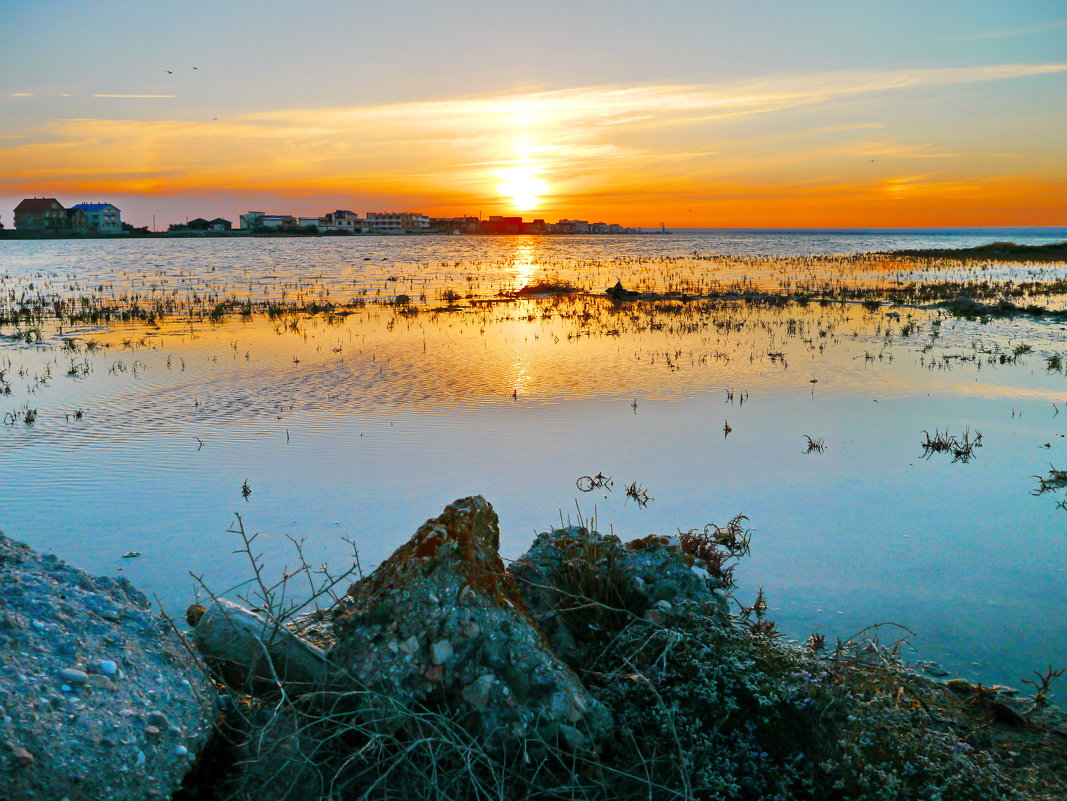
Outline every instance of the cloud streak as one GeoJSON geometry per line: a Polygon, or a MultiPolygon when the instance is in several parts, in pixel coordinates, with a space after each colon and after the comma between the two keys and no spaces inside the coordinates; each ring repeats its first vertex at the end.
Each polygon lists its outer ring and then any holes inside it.
{"type": "MultiPolygon", "coordinates": [[[[846,186],[865,185],[870,196],[910,196],[964,179],[916,180],[912,159],[954,166],[974,155],[968,141],[907,141],[894,135],[874,142],[864,132],[887,123],[870,119],[872,107],[895,119],[900,104],[878,106],[879,96],[1066,73],[1067,63],[986,65],[977,67],[781,74],[716,84],[598,85],[352,107],[278,109],[228,116],[216,121],[63,118],[22,134],[27,137],[0,148],[0,161],[17,167],[7,170],[0,188],[12,193],[64,191],[64,187],[121,193],[271,193],[277,195],[341,194],[356,197],[436,198],[466,208],[501,207],[500,176],[518,168],[551,186],[545,203],[565,216],[580,213],[578,198],[603,197],[629,204],[656,193],[691,198],[716,192],[744,193],[738,186],[764,184],[769,195],[809,196],[836,175],[849,174],[846,186]],[[867,120],[823,114],[814,126],[809,111],[830,106],[838,116],[856,100],[867,120]],[[873,173],[883,159],[900,166],[899,174],[873,173]]],[[[176,96],[97,94],[99,98],[168,99],[176,96]]]]}

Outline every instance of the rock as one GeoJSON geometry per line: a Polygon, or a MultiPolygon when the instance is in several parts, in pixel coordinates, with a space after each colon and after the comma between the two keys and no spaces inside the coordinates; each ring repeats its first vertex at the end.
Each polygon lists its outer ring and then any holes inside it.
{"type": "Polygon", "coordinates": [[[447,640],[440,640],[435,642],[431,646],[431,650],[430,654],[433,665],[441,665],[453,656],[454,651],[451,643],[447,640]]]}
{"type": "Polygon", "coordinates": [[[88,679],[88,675],[84,672],[80,670],[72,668],[64,668],[59,671],[59,676],[67,683],[71,685],[78,686],[85,684],[88,679]]]}
{"type": "Polygon", "coordinates": [[[111,679],[104,675],[98,674],[89,674],[87,681],[86,686],[93,689],[106,690],[113,690],[115,686],[111,679]]]}
{"type": "Polygon", "coordinates": [[[606,295],[616,301],[634,299],[639,297],[641,293],[636,291],[628,290],[623,287],[620,280],[612,287],[606,290],[606,295]]]}
{"type": "Polygon", "coordinates": [[[0,637],[0,728],[0,754],[0,799],[39,801],[46,799],[121,799],[125,801],[169,798],[179,787],[191,761],[175,759],[169,750],[145,745],[145,719],[131,710],[158,709],[184,730],[184,746],[199,753],[215,723],[212,687],[205,666],[190,653],[178,636],[151,614],[148,599],[125,580],[90,576],[0,535],[0,583],[5,617],[19,637],[0,637]],[[108,675],[118,677],[118,665],[99,656],[122,653],[124,680],[115,683],[108,675]],[[62,685],[70,691],[65,696],[56,691],[62,685]],[[136,743],[145,748],[138,757],[136,743]]]}
{"type": "Polygon", "coordinates": [[[32,754],[27,750],[19,746],[10,746],[11,753],[17,765],[21,767],[29,767],[34,765],[35,760],[32,754]]]}
{"type": "Polygon", "coordinates": [[[466,729],[487,744],[504,746],[508,739],[532,733],[547,737],[561,723],[579,728],[591,743],[606,733],[611,720],[606,710],[583,688],[576,675],[552,652],[524,610],[522,598],[498,556],[499,532],[497,516],[486,499],[476,496],[456,501],[424,526],[373,573],[352,586],[339,609],[335,624],[336,642],[328,657],[353,686],[366,688],[405,704],[413,703],[455,714],[466,729]],[[407,658],[394,655],[386,644],[395,636],[407,658]],[[523,676],[522,687],[511,688],[508,676],[523,676]],[[426,651],[413,646],[418,643],[433,643],[426,651]]]}
{"type": "Polygon", "coordinates": [[[154,710],[149,713],[147,720],[149,724],[162,728],[165,728],[169,726],[169,721],[166,715],[162,712],[158,710],[154,710]]]}
{"type": "Polygon", "coordinates": [[[725,596],[703,571],[694,571],[694,559],[683,553],[675,538],[651,536],[624,545],[617,537],[591,532],[576,526],[539,534],[528,552],[509,566],[508,574],[515,579],[525,606],[555,652],[572,666],[580,666],[600,652],[622,628],[637,619],[660,626],[698,612],[725,625],[729,617],[725,596]],[[578,603],[575,598],[586,598],[592,602],[578,603]]]}
{"type": "Polygon", "coordinates": [[[217,598],[198,616],[193,635],[193,642],[209,663],[231,686],[244,688],[253,692],[275,692],[279,681],[295,692],[322,687],[327,681],[330,668],[323,650],[299,638],[287,629],[261,615],[225,598],[217,598]]]}

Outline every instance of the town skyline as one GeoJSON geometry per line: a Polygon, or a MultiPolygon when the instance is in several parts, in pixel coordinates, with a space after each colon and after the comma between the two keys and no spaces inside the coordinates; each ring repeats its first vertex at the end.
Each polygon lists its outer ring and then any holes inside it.
{"type": "Polygon", "coordinates": [[[599,216],[632,226],[798,228],[1055,225],[1067,223],[1067,156],[1060,140],[1067,106],[1066,14],[1056,4],[1039,0],[969,4],[904,0],[888,16],[841,0],[739,6],[674,0],[652,14],[638,2],[541,3],[534,11],[467,2],[450,9],[423,2],[380,11],[371,24],[352,3],[323,2],[314,14],[296,15],[282,3],[230,4],[242,17],[241,33],[203,21],[219,7],[193,1],[182,10],[102,0],[92,6],[64,2],[59,17],[37,13],[32,3],[12,7],[0,39],[0,206],[10,210],[22,197],[62,195],[116,203],[137,226],[185,215],[235,217],[245,208],[272,207],[303,216],[327,208],[404,208],[442,217],[494,213],[570,219],[599,216]]]}

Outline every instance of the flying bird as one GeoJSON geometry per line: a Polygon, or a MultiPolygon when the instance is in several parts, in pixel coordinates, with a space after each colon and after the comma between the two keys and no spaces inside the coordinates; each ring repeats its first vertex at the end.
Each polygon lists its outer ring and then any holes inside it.
{"type": "Polygon", "coordinates": [[[173,74],[173,71],[171,70],[167,70],[168,75],[169,74],[173,74]]]}

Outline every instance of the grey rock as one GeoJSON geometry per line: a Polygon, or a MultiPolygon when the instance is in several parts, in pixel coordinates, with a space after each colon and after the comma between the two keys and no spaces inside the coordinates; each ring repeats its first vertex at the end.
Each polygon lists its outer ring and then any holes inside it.
{"type": "Polygon", "coordinates": [[[458,715],[467,729],[489,745],[504,745],[508,739],[535,732],[543,736],[561,722],[581,729],[592,743],[608,731],[610,714],[586,691],[574,673],[552,652],[524,609],[522,597],[498,556],[499,528],[496,514],[485,499],[477,496],[455,501],[438,517],[429,521],[373,573],[352,586],[339,608],[335,622],[336,643],[328,655],[338,672],[358,687],[366,688],[403,703],[414,703],[458,715]],[[400,657],[389,649],[389,625],[396,623],[401,640],[399,649],[410,657],[400,657]],[[427,650],[413,647],[418,643],[433,643],[427,650]],[[502,676],[513,678],[515,689],[502,676]]]}
{"type": "Polygon", "coordinates": [[[652,536],[625,544],[617,538],[574,526],[539,534],[528,552],[510,565],[507,572],[515,581],[526,609],[555,652],[573,667],[588,664],[590,658],[600,654],[623,627],[637,620],[660,626],[697,611],[727,626],[728,608],[725,595],[703,570],[694,570],[694,559],[682,552],[675,539],[652,536]],[[592,599],[593,605],[575,603],[575,597],[592,599]]]}
{"type": "Polygon", "coordinates": [[[151,620],[148,599],[125,580],[90,577],[55,558],[44,558],[28,547],[0,535],[0,583],[6,603],[3,610],[18,638],[0,638],[0,699],[24,699],[19,705],[3,703],[3,740],[14,743],[32,758],[31,762],[0,746],[0,798],[24,801],[107,798],[128,801],[168,798],[178,789],[191,761],[175,759],[169,748],[159,749],[160,734],[146,740],[145,719],[133,710],[157,709],[185,730],[184,747],[199,752],[214,725],[213,690],[203,665],[191,655],[176,635],[127,625],[140,616],[151,620]],[[110,660],[91,661],[108,654],[122,654],[124,681],[115,682],[101,666],[110,660]],[[57,691],[62,684],[69,691],[65,697],[57,691]]]}
{"type": "Polygon", "coordinates": [[[431,645],[431,660],[434,665],[442,665],[453,656],[454,651],[451,643],[447,640],[438,640],[431,645]]]}
{"type": "Polygon", "coordinates": [[[71,685],[78,686],[85,684],[88,680],[88,676],[84,671],[73,668],[64,668],[59,671],[59,676],[67,683],[71,685]]]}

